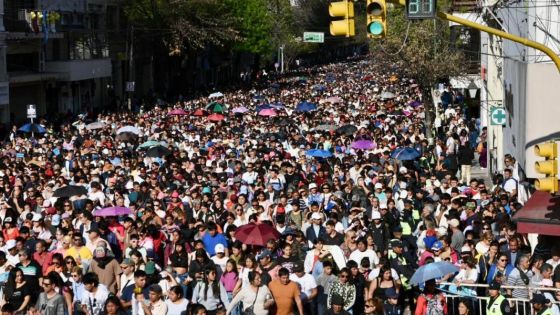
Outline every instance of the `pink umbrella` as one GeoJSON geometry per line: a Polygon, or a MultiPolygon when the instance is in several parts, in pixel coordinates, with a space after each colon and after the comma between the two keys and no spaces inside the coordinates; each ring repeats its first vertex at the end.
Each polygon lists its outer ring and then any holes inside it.
{"type": "Polygon", "coordinates": [[[337,96],[333,96],[328,98],[327,97],[326,101],[332,104],[338,104],[343,102],[342,98],[341,98],[337,96]]]}
{"type": "Polygon", "coordinates": [[[238,113],[242,114],[245,113],[249,111],[250,110],[243,106],[239,107],[237,107],[233,109],[232,110],[233,113],[238,113]]]}
{"type": "Polygon", "coordinates": [[[217,113],[213,114],[209,116],[208,115],[208,120],[211,121],[215,122],[220,121],[226,118],[223,115],[219,114],[215,114],[217,113]]]}
{"type": "Polygon", "coordinates": [[[275,110],[273,109],[262,109],[258,114],[258,115],[263,116],[273,117],[277,116],[277,114],[275,110]]]}
{"type": "Polygon", "coordinates": [[[175,109],[169,112],[168,115],[173,116],[177,116],[188,115],[188,113],[184,110],[180,108],[176,109],[175,109]]]}

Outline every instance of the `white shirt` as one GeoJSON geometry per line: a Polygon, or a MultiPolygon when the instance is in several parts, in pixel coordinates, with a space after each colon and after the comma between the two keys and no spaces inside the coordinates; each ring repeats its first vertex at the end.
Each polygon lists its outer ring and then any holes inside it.
{"type": "Polygon", "coordinates": [[[99,284],[99,285],[95,294],[86,290],[83,291],[80,303],[87,305],[88,311],[89,309],[90,314],[96,315],[100,314],[103,310],[106,301],[109,295],[109,291],[107,289],[103,284],[99,284]]]}
{"type": "MultiPolygon", "coordinates": [[[[373,280],[379,276],[380,270],[382,268],[375,268],[373,269],[372,269],[368,276],[368,280],[372,281],[373,280]]],[[[400,279],[400,277],[396,270],[392,268],[391,269],[391,275],[393,279],[400,279]]]]}
{"type": "Polygon", "coordinates": [[[349,260],[353,260],[359,265],[360,265],[363,258],[368,258],[370,262],[370,266],[374,267],[375,266],[379,264],[379,259],[377,255],[373,250],[369,249],[367,249],[363,252],[361,252],[358,248],[351,253],[349,260]]]}
{"type": "Polygon", "coordinates": [[[189,303],[187,299],[182,298],[179,304],[174,303],[170,300],[169,299],[164,302],[167,306],[167,312],[169,315],[176,314],[181,314],[181,312],[185,311],[189,303]]]}
{"type": "Polygon", "coordinates": [[[302,278],[298,277],[295,273],[291,274],[290,275],[290,280],[295,282],[299,284],[301,293],[302,299],[309,297],[311,294],[313,289],[317,288],[317,284],[315,278],[310,274],[304,274],[302,278]]]}

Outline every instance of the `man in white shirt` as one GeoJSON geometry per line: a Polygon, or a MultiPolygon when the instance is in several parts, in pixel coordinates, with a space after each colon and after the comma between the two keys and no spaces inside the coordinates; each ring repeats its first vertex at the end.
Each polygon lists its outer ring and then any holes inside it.
{"type": "Polygon", "coordinates": [[[367,244],[365,239],[361,239],[359,240],[358,241],[358,248],[352,252],[349,258],[349,260],[351,260],[355,261],[358,265],[358,267],[361,263],[362,259],[367,258],[369,260],[371,268],[375,268],[379,263],[379,259],[375,251],[372,250],[367,248],[367,244]]]}
{"type": "Polygon", "coordinates": [[[124,288],[125,288],[129,285],[134,283],[134,263],[131,259],[127,258],[126,257],[123,261],[120,266],[123,271],[123,272],[120,278],[119,289],[117,295],[120,297],[124,288]]]}
{"type": "Polygon", "coordinates": [[[299,285],[300,289],[301,300],[303,305],[304,310],[304,314],[314,314],[314,302],[316,297],[318,293],[316,280],[311,274],[305,273],[303,264],[299,263],[295,263],[292,269],[294,273],[290,274],[289,279],[295,282],[299,285]]]}
{"type": "Polygon", "coordinates": [[[103,284],[99,284],[99,279],[97,274],[91,272],[84,275],[83,280],[85,291],[82,295],[81,301],[80,301],[82,310],[87,310],[89,314],[94,315],[98,315],[102,313],[106,301],[109,295],[109,291],[107,289],[103,284]]]}

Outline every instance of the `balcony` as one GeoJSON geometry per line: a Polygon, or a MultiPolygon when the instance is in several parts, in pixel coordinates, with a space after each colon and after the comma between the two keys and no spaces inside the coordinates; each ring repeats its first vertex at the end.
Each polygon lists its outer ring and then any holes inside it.
{"type": "Polygon", "coordinates": [[[45,67],[45,71],[49,72],[66,73],[68,74],[67,81],[78,81],[97,78],[110,77],[112,73],[111,61],[108,57],[104,59],[71,60],[65,61],[56,61],[46,62],[45,67]]]}

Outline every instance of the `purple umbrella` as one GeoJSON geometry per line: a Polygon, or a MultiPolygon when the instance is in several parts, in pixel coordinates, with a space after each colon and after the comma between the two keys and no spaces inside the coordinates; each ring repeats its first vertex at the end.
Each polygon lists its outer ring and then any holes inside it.
{"type": "Polygon", "coordinates": [[[376,148],[377,147],[376,143],[373,142],[369,140],[359,140],[354,142],[353,142],[351,146],[353,149],[364,150],[372,150],[376,148]]]}
{"type": "Polygon", "coordinates": [[[96,211],[94,212],[94,216],[100,216],[104,217],[111,216],[115,216],[128,215],[132,213],[132,212],[129,208],[123,207],[107,207],[109,208],[104,208],[96,211]]]}
{"type": "Polygon", "coordinates": [[[246,107],[240,106],[242,107],[237,107],[233,109],[232,110],[233,113],[238,113],[242,114],[247,112],[249,111],[246,107]]]}
{"type": "Polygon", "coordinates": [[[409,106],[413,107],[417,107],[422,105],[422,103],[418,101],[414,101],[410,103],[409,102],[409,106]]]}

